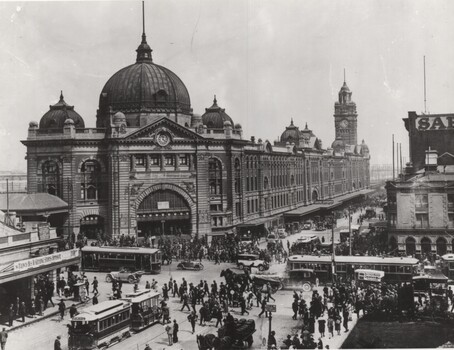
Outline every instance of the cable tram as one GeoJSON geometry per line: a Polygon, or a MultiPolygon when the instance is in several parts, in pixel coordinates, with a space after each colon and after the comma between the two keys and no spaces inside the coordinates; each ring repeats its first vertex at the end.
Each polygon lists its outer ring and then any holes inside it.
{"type": "Polygon", "coordinates": [[[354,278],[355,270],[360,269],[364,269],[380,271],[384,272],[383,282],[411,282],[413,277],[416,273],[418,264],[418,260],[414,258],[394,257],[364,256],[335,256],[334,269],[331,255],[293,255],[288,258],[287,262],[286,273],[290,275],[302,270],[312,269],[320,282],[332,281],[333,277],[333,273],[336,278],[341,278],[345,280],[354,278]]]}
{"type": "Polygon", "coordinates": [[[133,293],[127,294],[121,299],[131,303],[131,328],[135,331],[139,331],[149,326],[154,323],[158,322],[161,318],[162,312],[159,306],[160,293],[156,291],[150,290],[143,290],[133,293]]]}
{"type": "Polygon", "coordinates": [[[120,341],[130,336],[131,322],[131,303],[121,300],[114,300],[112,301],[106,301],[86,308],[79,314],[72,318],[71,323],[68,327],[68,350],[81,350],[104,349],[112,344],[120,341]]]}
{"type": "Polygon", "coordinates": [[[160,249],[140,247],[126,247],[104,246],[100,247],[96,246],[86,246],[81,249],[82,259],[82,269],[85,271],[114,271],[121,268],[125,268],[131,271],[143,271],[147,273],[153,273],[158,274],[161,270],[161,253],[160,249]]]}

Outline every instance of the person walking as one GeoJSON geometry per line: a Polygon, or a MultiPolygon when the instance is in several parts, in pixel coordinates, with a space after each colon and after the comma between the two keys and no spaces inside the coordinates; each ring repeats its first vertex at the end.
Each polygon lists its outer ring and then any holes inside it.
{"type": "Polygon", "coordinates": [[[318,322],[318,329],[321,337],[324,337],[325,335],[325,328],[326,320],[322,319],[319,319],[318,322]]]}
{"type": "Polygon", "coordinates": [[[334,321],[332,317],[328,318],[328,331],[332,338],[333,336],[334,338],[333,330],[334,332],[334,321]]]}
{"type": "Polygon", "coordinates": [[[191,313],[187,318],[191,325],[192,329],[192,334],[196,333],[195,332],[195,328],[197,319],[198,318],[196,313],[193,310],[191,313]]]}
{"type": "Polygon", "coordinates": [[[336,330],[338,335],[340,335],[341,327],[341,317],[339,314],[335,319],[335,330],[336,330]]]}
{"type": "Polygon", "coordinates": [[[261,305],[261,311],[258,316],[260,318],[265,312],[266,311],[266,307],[267,303],[266,298],[264,298],[261,305]]]}
{"type": "Polygon", "coordinates": [[[173,321],[173,343],[177,343],[178,341],[178,336],[179,326],[175,318],[173,321]]]}
{"type": "Polygon", "coordinates": [[[86,291],[87,297],[89,296],[90,288],[90,284],[87,277],[84,277],[84,284],[86,291]]]}
{"type": "Polygon", "coordinates": [[[244,313],[248,313],[246,314],[249,315],[249,313],[246,309],[246,301],[244,297],[242,296],[241,295],[240,303],[241,311],[241,315],[244,315],[244,313]]]}
{"type": "Polygon", "coordinates": [[[62,321],[64,318],[64,317],[66,306],[63,300],[62,299],[58,305],[58,307],[61,319],[62,321]]]}
{"type": "Polygon", "coordinates": [[[96,276],[94,276],[93,279],[92,284],[91,282],[92,288],[92,293],[95,294],[99,294],[98,287],[98,283],[99,283],[96,276]]]}
{"type": "Polygon", "coordinates": [[[293,303],[292,304],[292,309],[294,313],[294,315],[292,317],[293,320],[296,320],[297,319],[297,315],[299,307],[298,299],[294,299],[293,303]]]}
{"type": "Polygon", "coordinates": [[[61,345],[61,337],[62,336],[58,335],[54,342],[54,350],[62,350],[61,345]]]}
{"type": "Polygon", "coordinates": [[[343,315],[343,325],[345,332],[348,332],[349,330],[348,326],[349,318],[349,312],[347,308],[345,307],[344,306],[343,315]]]}
{"type": "Polygon", "coordinates": [[[223,313],[222,315],[222,310],[219,306],[215,311],[215,316],[217,321],[215,327],[217,328],[219,324],[222,328],[222,319],[223,313]]]}
{"type": "Polygon", "coordinates": [[[78,312],[75,304],[72,304],[69,310],[70,318],[72,319],[78,312]]]}
{"type": "Polygon", "coordinates": [[[0,340],[1,350],[5,350],[6,342],[7,342],[8,334],[5,327],[4,327],[0,333],[0,340]]]}
{"type": "Polygon", "coordinates": [[[186,306],[189,311],[191,311],[191,310],[188,303],[189,296],[188,295],[185,291],[182,296],[183,301],[183,305],[180,311],[183,311],[186,306]]]}

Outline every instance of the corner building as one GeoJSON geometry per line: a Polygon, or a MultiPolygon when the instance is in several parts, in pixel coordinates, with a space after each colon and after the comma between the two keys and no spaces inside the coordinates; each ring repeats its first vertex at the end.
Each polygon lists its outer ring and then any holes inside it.
{"type": "Polygon", "coordinates": [[[284,224],[284,215],[300,208],[354,193],[369,187],[369,149],[365,143],[356,145],[356,109],[350,114],[351,93],[344,83],[336,104],[335,125],[340,117],[348,119],[348,125],[342,128],[343,137],[335,141],[334,148],[323,149],[321,142],[308,127],[301,131],[292,121],[275,144],[259,139],[244,140],[241,125],[234,122],[225,109],[220,107],[215,97],[212,105],[201,115],[193,113],[187,88],[175,73],[153,62],[152,51],[143,33],[135,63],[118,71],[107,81],[100,95],[95,128],[86,128],[84,120],[62,96],[38,122],[30,122],[27,139],[21,142],[27,147],[27,188],[29,192],[46,192],[59,197],[68,203],[69,214],[59,230],[63,234],[82,232],[90,238],[96,238],[100,232],[109,236],[130,235],[144,236],[166,234],[216,235],[243,227],[262,232],[273,226],[284,224]],[[338,105],[346,107],[346,114],[338,109],[338,105]]]}

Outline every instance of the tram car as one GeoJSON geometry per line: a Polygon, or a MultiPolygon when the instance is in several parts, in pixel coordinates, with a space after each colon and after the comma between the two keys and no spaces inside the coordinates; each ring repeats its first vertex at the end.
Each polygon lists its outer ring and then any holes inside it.
{"type": "Polygon", "coordinates": [[[134,293],[130,293],[125,295],[122,300],[129,302],[131,305],[131,329],[136,332],[141,330],[159,321],[162,315],[162,311],[159,303],[160,293],[156,291],[150,290],[142,290],[134,293]]]}
{"type": "Polygon", "coordinates": [[[72,318],[71,323],[68,327],[68,350],[82,350],[105,349],[111,345],[131,336],[131,303],[124,300],[110,300],[86,308],[79,314],[72,318]]]}

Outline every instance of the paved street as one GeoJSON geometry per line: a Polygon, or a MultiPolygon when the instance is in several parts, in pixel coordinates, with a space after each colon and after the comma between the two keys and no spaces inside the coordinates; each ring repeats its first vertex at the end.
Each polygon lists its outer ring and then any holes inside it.
{"type": "MultiPolygon", "coordinates": [[[[181,305],[178,298],[171,298],[169,303],[172,319],[176,319],[180,326],[179,343],[169,347],[167,341],[167,336],[162,325],[157,324],[112,347],[114,349],[135,350],[144,348],[147,342],[154,349],[197,349],[196,338],[191,332],[189,322],[187,321],[188,311],[180,312],[181,305]]],[[[34,349],[52,349],[54,340],[57,335],[61,335],[65,350],[67,346],[67,325],[69,321],[69,315],[62,322],[57,315],[51,317],[10,332],[10,336],[8,340],[7,349],[21,349],[26,344],[33,344],[34,349]]],[[[151,281],[154,277],[158,282],[159,290],[171,277],[179,283],[183,277],[190,282],[196,283],[203,279],[211,283],[214,279],[219,283],[224,280],[220,275],[222,269],[236,267],[230,263],[223,263],[215,266],[211,261],[203,260],[205,268],[202,272],[177,270],[175,261],[169,266],[163,266],[161,273],[155,276],[151,275],[144,275],[138,287],[144,288],[146,281],[151,281]]],[[[301,321],[295,321],[291,319],[292,314],[291,305],[293,292],[289,290],[278,291],[274,296],[276,300],[277,313],[273,315],[272,324],[272,329],[276,331],[278,344],[281,345],[287,334],[293,334],[301,330],[301,321]]],[[[253,318],[256,322],[256,331],[254,335],[254,343],[251,349],[260,349],[262,340],[268,336],[269,322],[266,318],[258,318],[259,308],[254,307],[250,312],[250,316],[241,316],[237,307],[231,311],[236,318],[253,318]]],[[[99,288],[100,294],[100,301],[106,300],[112,286],[104,281],[105,273],[87,273],[90,282],[96,275],[101,282],[99,288]]],[[[325,237],[325,241],[330,241],[331,231],[318,231],[306,230],[286,238],[283,243],[286,248],[287,240],[292,243],[303,234],[314,234],[325,237]]],[[[338,348],[348,334],[344,333],[331,339],[323,338],[324,344],[328,344],[332,348],[338,348]]],[[[197,325],[196,330],[198,334],[216,333],[213,320],[203,327],[197,325]]],[[[338,233],[341,228],[348,227],[348,221],[340,218],[335,233],[335,241],[339,240],[338,233]]],[[[273,263],[269,272],[282,272],[285,268],[285,264],[273,263]]],[[[133,285],[123,284],[123,292],[125,293],[133,290],[133,285]]],[[[312,293],[305,293],[304,297],[309,302],[312,293]]],[[[265,247],[267,242],[262,242],[260,246],[265,247]]],[[[317,332],[313,339],[318,340],[317,332]]],[[[67,308],[72,304],[68,301],[67,308]]]]}
{"type": "MultiPolygon", "coordinates": [[[[171,310],[171,318],[176,319],[180,326],[179,343],[169,348],[164,328],[161,324],[157,324],[112,347],[114,349],[135,350],[144,348],[147,342],[153,349],[197,349],[196,338],[192,333],[187,318],[189,311],[180,312],[181,306],[178,298],[171,298],[168,304],[171,310]]],[[[7,349],[21,349],[26,344],[33,344],[34,349],[52,349],[54,340],[58,334],[62,337],[62,343],[67,349],[67,326],[69,322],[69,314],[63,321],[59,320],[59,316],[55,315],[12,331],[8,340],[7,349]]],[[[225,280],[219,276],[222,270],[228,268],[235,268],[235,264],[223,263],[218,266],[207,260],[202,260],[205,268],[202,272],[176,270],[177,262],[163,267],[160,275],[144,275],[138,287],[144,288],[146,281],[151,281],[154,277],[158,282],[158,289],[172,277],[180,283],[183,277],[190,282],[197,283],[202,279],[207,280],[209,284],[215,279],[218,283],[225,280]]],[[[301,321],[295,321],[291,319],[292,313],[291,305],[293,291],[283,290],[275,293],[277,311],[272,320],[272,329],[276,331],[278,344],[281,345],[287,334],[293,334],[301,330],[301,321]]],[[[263,338],[267,338],[269,327],[269,321],[265,318],[258,318],[259,308],[255,307],[251,311],[249,316],[240,316],[239,308],[231,309],[235,318],[253,318],[256,322],[256,331],[254,335],[254,343],[251,349],[260,349],[263,338]]],[[[331,238],[331,230],[319,231],[305,230],[283,239],[283,246],[287,248],[287,240],[291,244],[303,234],[312,234],[325,237],[325,241],[329,242],[331,238]]],[[[105,282],[105,274],[88,272],[87,275],[90,281],[97,275],[100,282],[99,290],[101,294],[99,300],[103,301],[107,299],[107,294],[111,292],[111,285],[105,282]]],[[[339,348],[346,337],[347,333],[342,334],[331,339],[323,338],[324,345],[330,345],[330,348],[339,348]]],[[[211,321],[204,327],[197,325],[196,330],[197,334],[216,333],[215,323],[211,321]]],[[[348,227],[348,220],[342,218],[337,221],[337,226],[335,230],[335,241],[339,241],[339,230],[348,227]]],[[[272,263],[270,272],[282,272],[285,268],[285,264],[272,263]]],[[[123,284],[123,293],[133,292],[133,285],[123,284]]],[[[304,293],[305,299],[309,302],[312,293],[304,293]]],[[[352,222],[356,223],[359,213],[354,213],[352,222]]],[[[267,247],[265,241],[260,244],[261,248],[267,247]]],[[[313,339],[317,340],[319,336],[316,331],[313,339]]],[[[68,308],[72,302],[66,302],[68,308]]],[[[53,299],[58,301],[58,296],[53,299]]],[[[354,317],[353,322],[357,322],[354,317]]]]}

